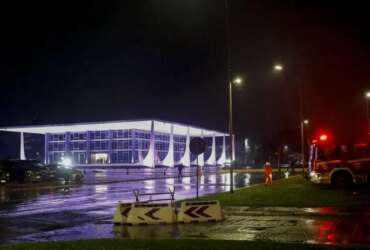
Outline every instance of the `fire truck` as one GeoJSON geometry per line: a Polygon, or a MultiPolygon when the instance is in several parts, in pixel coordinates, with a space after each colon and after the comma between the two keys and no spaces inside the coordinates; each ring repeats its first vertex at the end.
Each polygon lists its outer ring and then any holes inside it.
{"type": "Polygon", "coordinates": [[[313,140],[310,149],[308,163],[308,172],[310,180],[314,183],[319,184],[328,184],[334,187],[349,187],[354,184],[360,184],[369,183],[370,173],[370,151],[368,145],[365,143],[360,143],[353,145],[334,144],[329,141],[327,135],[321,135],[318,140],[313,140]]]}

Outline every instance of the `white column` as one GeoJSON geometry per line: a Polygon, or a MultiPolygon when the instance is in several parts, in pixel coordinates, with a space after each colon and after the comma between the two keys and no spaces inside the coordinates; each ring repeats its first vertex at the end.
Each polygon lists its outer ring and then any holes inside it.
{"type": "MultiPolygon", "coordinates": [[[[203,152],[200,156],[199,154],[199,166],[203,167],[205,165],[204,158],[204,154],[203,152]]],[[[204,136],[203,137],[204,133],[202,129],[201,131],[201,137],[203,140],[204,136]]]]}
{"type": "Polygon", "coordinates": [[[152,121],[151,124],[151,132],[150,143],[149,147],[148,152],[142,163],[144,164],[142,165],[153,168],[155,167],[155,146],[154,129],[154,121],[152,121]]]}
{"type": "Polygon", "coordinates": [[[49,134],[45,133],[44,138],[44,164],[49,164],[48,160],[49,160],[48,154],[49,156],[48,149],[48,135],[49,134]]]}
{"type": "Polygon", "coordinates": [[[25,152],[24,141],[24,134],[22,131],[20,134],[20,160],[26,160],[25,152]]]}
{"type": "Polygon", "coordinates": [[[224,135],[223,137],[222,152],[220,157],[217,162],[218,164],[223,165],[225,164],[226,160],[226,138],[224,135]]]}
{"type": "Polygon", "coordinates": [[[154,169],[156,162],[157,158],[157,154],[155,144],[156,144],[155,141],[155,124],[153,120],[151,123],[151,137],[150,141],[151,139],[152,151],[152,159],[153,159],[151,164],[151,168],[152,166],[154,169]]]}
{"type": "Polygon", "coordinates": [[[171,129],[169,143],[169,147],[168,152],[165,158],[162,162],[163,165],[169,167],[173,167],[174,165],[174,141],[173,128],[173,124],[171,124],[171,129]]]}
{"type": "Polygon", "coordinates": [[[188,126],[187,131],[186,144],[184,154],[181,160],[180,161],[181,164],[188,167],[190,166],[191,157],[190,154],[190,130],[188,126]]]}
{"type": "Polygon", "coordinates": [[[209,165],[216,165],[216,138],[214,135],[212,138],[212,144],[211,153],[209,157],[206,162],[209,165]]]}
{"type": "Polygon", "coordinates": [[[110,130],[108,132],[108,139],[109,137],[108,146],[108,164],[111,164],[112,162],[112,151],[113,153],[112,148],[113,136],[113,132],[114,131],[110,130]]]}

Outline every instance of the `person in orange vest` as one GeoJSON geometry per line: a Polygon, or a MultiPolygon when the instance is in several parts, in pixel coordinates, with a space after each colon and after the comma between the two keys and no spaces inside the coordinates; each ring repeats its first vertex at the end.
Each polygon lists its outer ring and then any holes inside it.
{"type": "Polygon", "coordinates": [[[272,166],[270,162],[266,162],[264,166],[265,174],[265,185],[271,185],[272,183],[272,166]]]}

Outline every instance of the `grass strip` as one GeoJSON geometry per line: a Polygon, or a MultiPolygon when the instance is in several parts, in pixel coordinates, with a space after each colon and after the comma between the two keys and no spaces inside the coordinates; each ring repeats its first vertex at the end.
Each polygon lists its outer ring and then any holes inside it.
{"type": "Polygon", "coordinates": [[[368,192],[365,190],[359,190],[355,192],[352,190],[339,190],[321,187],[311,183],[300,176],[294,176],[287,179],[275,180],[271,186],[266,186],[262,184],[237,190],[232,194],[228,192],[213,194],[199,198],[202,200],[206,200],[215,199],[220,201],[223,206],[280,206],[303,207],[337,206],[339,207],[354,206],[359,206],[370,205],[370,199],[368,199],[368,192]]]}

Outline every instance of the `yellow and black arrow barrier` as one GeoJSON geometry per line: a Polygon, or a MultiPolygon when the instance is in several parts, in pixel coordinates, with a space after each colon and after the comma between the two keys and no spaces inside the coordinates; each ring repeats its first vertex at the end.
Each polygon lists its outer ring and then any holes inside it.
{"type": "Polygon", "coordinates": [[[170,224],[178,222],[181,223],[204,222],[214,222],[224,220],[224,215],[220,203],[216,201],[182,201],[178,214],[176,214],[176,209],[174,203],[159,203],[155,204],[143,203],[123,203],[119,202],[116,209],[113,219],[113,224],[139,225],[158,224],[170,224]]]}
{"type": "Polygon", "coordinates": [[[132,208],[131,207],[132,204],[130,203],[123,203],[119,201],[116,207],[115,213],[113,217],[113,223],[116,224],[126,224],[127,222],[128,215],[132,208]]]}
{"type": "Polygon", "coordinates": [[[220,221],[224,219],[223,212],[219,201],[215,200],[216,201],[186,201],[182,202],[178,216],[177,221],[181,223],[204,222],[211,222],[220,221]]]}

